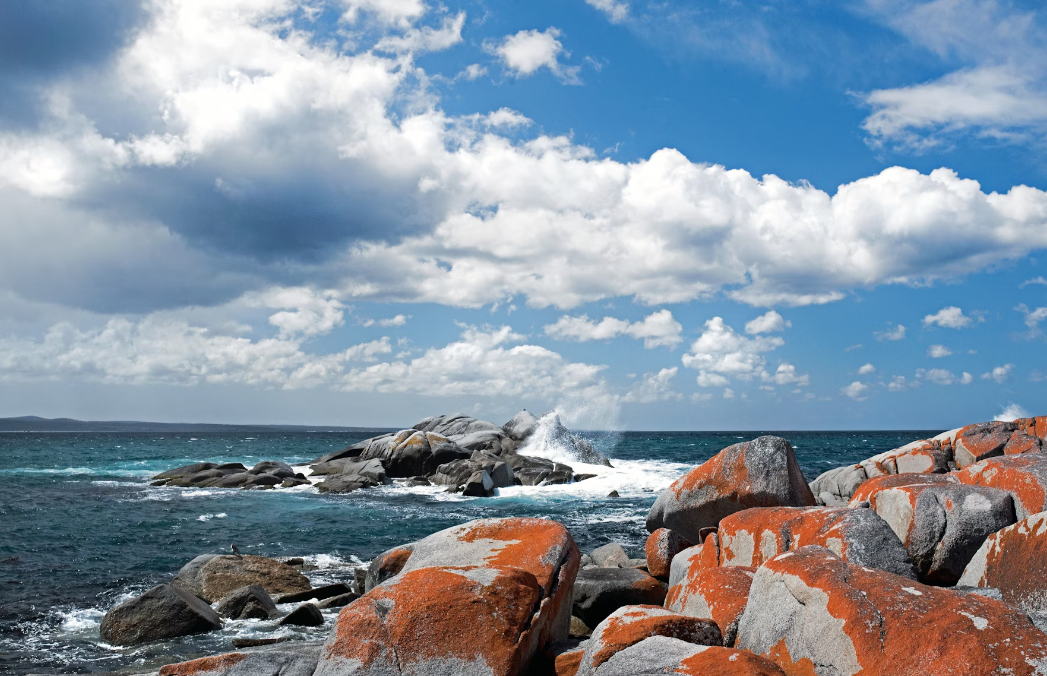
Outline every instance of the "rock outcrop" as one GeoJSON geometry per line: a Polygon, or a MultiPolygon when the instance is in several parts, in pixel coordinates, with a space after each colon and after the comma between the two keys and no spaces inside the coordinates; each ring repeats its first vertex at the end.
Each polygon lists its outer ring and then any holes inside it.
{"type": "Polygon", "coordinates": [[[754,440],[730,446],[677,481],[659,495],[647,518],[647,528],[651,533],[660,528],[669,528],[696,543],[703,529],[716,526],[725,516],[753,507],[814,506],[815,500],[794,456],[792,448],[786,440],[778,437],[765,436],[754,440]]]}
{"type": "Polygon", "coordinates": [[[237,589],[223,597],[214,609],[220,616],[232,619],[272,619],[279,616],[279,612],[271,597],[261,586],[252,584],[237,589]]]}
{"type": "Polygon", "coordinates": [[[988,487],[1003,490],[1012,496],[1015,505],[1016,515],[1019,519],[1047,510],[1047,456],[1038,454],[1022,454],[1012,456],[992,458],[967,467],[956,475],[958,480],[967,485],[988,487]]]}
{"type": "Polygon", "coordinates": [[[315,670],[321,645],[313,643],[283,643],[277,646],[246,652],[236,652],[214,657],[208,657],[165,666],[159,672],[159,676],[312,676],[315,670]]]}
{"type": "Polygon", "coordinates": [[[975,554],[958,581],[958,585],[974,587],[986,587],[998,589],[1003,599],[1030,613],[1047,613],[1047,511],[1027,517],[1015,524],[990,535],[975,554]]]}
{"type": "Polygon", "coordinates": [[[311,586],[309,580],[293,567],[276,560],[258,556],[245,555],[241,557],[232,556],[200,555],[183,567],[172,580],[171,585],[186,591],[210,603],[218,601],[232,592],[249,585],[258,585],[271,595],[285,594],[310,590],[311,586]]]}
{"type": "Polygon", "coordinates": [[[785,676],[784,672],[772,662],[750,652],[714,646],[698,645],[670,637],[653,636],[616,653],[596,670],[595,676],[664,676],[668,674],[679,676],[785,676]]]}
{"type": "Polygon", "coordinates": [[[1034,676],[1047,670],[1047,636],[1033,626],[1025,614],[1006,603],[979,596],[923,585],[893,574],[849,564],[822,547],[811,546],[780,555],[757,569],[739,628],[735,647],[750,650],[774,661],[788,674],[941,674],[1034,676]]]}
{"type": "Polygon", "coordinates": [[[260,462],[250,469],[239,463],[218,464],[214,463],[198,463],[181,467],[166,471],[153,477],[152,481],[154,486],[165,485],[181,487],[206,487],[256,489],[267,489],[277,487],[287,488],[310,483],[303,474],[297,473],[286,463],[274,460],[260,462]]]}
{"type": "Polygon", "coordinates": [[[670,587],[664,606],[674,612],[687,616],[713,619],[722,632],[724,646],[729,647],[734,645],[740,619],[747,603],[750,588],[756,569],[739,566],[725,566],[690,571],[675,585],[670,587]]]}
{"type": "Polygon", "coordinates": [[[139,596],[114,607],[104,615],[100,628],[101,638],[109,644],[123,646],[179,637],[222,629],[221,618],[201,599],[176,587],[168,585],[158,585],[139,596]]]}

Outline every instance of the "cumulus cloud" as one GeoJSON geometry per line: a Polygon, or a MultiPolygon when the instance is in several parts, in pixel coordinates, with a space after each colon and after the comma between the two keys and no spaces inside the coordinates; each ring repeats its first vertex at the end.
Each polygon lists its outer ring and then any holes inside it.
{"type": "Polygon", "coordinates": [[[908,381],[905,376],[894,376],[886,385],[889,391],[893,392],[897,392],[912,388],[919,387],[919,382],[908,381]]]}
{"type": "Polygon", "coordinates": [[[939,385],[949,385],[958,384],[967,385],[974,381],[971,373],[964,372],[959,376],[954,375],[951,371],[944,369],[918,369],[916,373],[917,378],[939,385]]]}
{"type": "Polygon", "coordinates": [[[737,333],[718,316],[705,322],[703,332],[682,357],[683,365],[688,368],[698,369],[697,384],[702,387],[721,387],[727,385],[732,377],[747,381],[757,376],[766,383],[807,385],[810,377],[797,374],[794,366],[788,363],[781,363],[773,375],[766,371],[767,362],[765,354],[785,344],[781,337],[757,335],[753,339],[737,333]]]}
{"type": "Polygon", "coordinates": [[[561,32],[553,26],[543,31],[533,30],[522,30],[513,35],[507,36],[498,44],[487,44],[487,50],[499,57],[505,67],[517,78],[530,76],[542,68],[546,68],[565,83],[572,84],[579,84],[578,73],[580,67],[563,65],[560,61],[561,56],[569,56],[559,39],[561,32]]]}
{"type": "Polygon", "coordinates": [[[370,319],[364,321],[362,326],[369,327],[375,325],[386,328],[391,327],[397,327],[404,326],[410,318],[410,315],[399,314],[393,317],[376,320],[370,319]]]}
{"type": "Polygon", "coordinates": [[[1035,336],[1039,334],[1039,324],[1047,318],[1047,307],[1041,307],[1031,310],[1024,304],[1020,304],[1014,309],[1024,315],[1024,322],[1030,331],[1031,336],[1035,336]]]}
{"type": "Polygon", "coordinates": [[[801,375],[797,373],[794,365],[787,363],[782,363],[777,368],[773,375],[765,373],[761,375],[764,382],[772,382],[781,385],[795,385],[799,387],[805,386],[809,384],[809,376],[806,374],[801,375]]]}
{"type": "Polygon", "coordinates": [[[587,4],[599,10],[605,14],[612,23],[622,23],[629,17],[629,4],[625,2],[621,2],[617,0],[585,0],[587,4]]]}
{"type": "Polygon", "coordinates": [[[745,328],[746,333],[755,334],[784,331],[784,329],[791,326],[791,322],[784,320],[782,316],[775,311],[772,310],[746,323],[745,328]]]}
{"type": "Polygon", "coordinates": [[[936,325],[941,327],[959,329],[969,326],[973,321],[970,317],[966,316],[960,308],[954,306],[950,306],[941,309],[937,313],[925,316],[923,320],[923,326],[928,327],[936,325]]]}
{"type": "Polygon", "coordinates": [[[1030,417],[1030,414],[1024,408],[1017,404],[1011,403],[1004,408],[1001,412],[994,417],[995,421],[1012,422],[1017,419],[1030,417]]]}
{"type": "Polygon", "coordinates": [[[869,386],[859,381],[855,381],[840,390],[844,395],[856,401],[862,401],[866,399],[865,394],[869,387],[869,386]]]}
{"type": "Polygon", "coordinates": [[[867,363],[858,369],[858,374],[862,375],[866,375],[874,373],[876,369],[874,365],[870,363],[867,363]]]}
{"type": "Polygon", "coordinates": [[[904,339],[906,332],[906,326],[898,324],[894,326],[894,327],[882,332],[875,332],[874,334],[877,340],[882,341],[896,341],[904,339]]]}
{"type": "Polygon", "coordinates": [[[1024,288],[1031,285],[1040,285],[1047,286],[1047,280],[1042,276],[1038,276],[1038,277],[1027,280],[1023,282],[1020,286],[1020,288],[1024,288]]]}
{"type": "Polygon", "coordinates": [[[932,358],[941,358],[949,356],[953,354],[949,349],[942,345],[936,345],[938,344],[929,346],[927,354],[932,358]]]}
{"type": "Polygon", "coordinates": [[[583,342],[595,340],[607,340],[622,335],[643,340],[646,350],[662,346],[672,348],[682,342],[682,327],[673,317],[669,310],[661,310],[648,316],[641,321],[631,323],[627,321],[607,316],[599,322],[591,321],[587,315],[577,317],[563,316],[555,323],[544,327],[545,333],[555,339],[583,342]]]}
{"type": "Polygon", "coordinates": [[[645,373],[640,381],[635,384],[622,398],[622,402],[649,403],[671,400],[682,400],[682,394],[673,391],[671,382],[678,373],[678,367],[662,368],[658,373],[645,373]]]}
{"type": "Polygon", "coordinates": [[[982,374],[982,379],[995,381],[997,383],[1001,384],[1005,382],[1009,379],[1010,375],[1014,368],[1014,364],[1008,363],[1003,365],[995,367],[989,372],[982,374]]]}

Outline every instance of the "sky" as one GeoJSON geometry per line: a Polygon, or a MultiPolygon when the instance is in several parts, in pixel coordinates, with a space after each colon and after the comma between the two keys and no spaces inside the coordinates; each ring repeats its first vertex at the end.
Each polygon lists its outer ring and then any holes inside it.
{"type": "Polygon", "coordinates": [[[524,2],[401,0],[8,0],[0,4],[0,416],[405,427],[428,415],[459,411],[502,423],[519,410],[556,410],[575,427],[652,430],[939,429],[1047,411],[1047,11],[1040,2],[1012,0],[535,0],[524,2]]]}

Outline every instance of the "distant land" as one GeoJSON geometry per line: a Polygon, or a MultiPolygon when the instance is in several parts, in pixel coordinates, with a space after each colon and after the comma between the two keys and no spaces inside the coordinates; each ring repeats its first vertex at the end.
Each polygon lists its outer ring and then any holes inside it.
{"type": "Polygon", "coordinates": [[[387,428],[292,425],[209,424],[201,423],[167,423],[132,421],[84,421],[68,418],[49,419],[36,416],[23,416],[19,417],[0,418],[0,432],[112,432],[116,433],[137,432],[191,433],[222,432],[358,432],[387,431],[387,428]]]}

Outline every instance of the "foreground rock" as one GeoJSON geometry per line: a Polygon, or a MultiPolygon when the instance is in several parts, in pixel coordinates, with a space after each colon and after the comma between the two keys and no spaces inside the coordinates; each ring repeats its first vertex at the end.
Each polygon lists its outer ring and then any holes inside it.
{"type": "Polygon", "coordinates": [[[623,606],[638,605],[662,605],[667,592],[667,585],[643,571],[633,568],[593,568],[579,572],[574,587],[573,614],[582,620],[588,627],[595,627],[615,611],[623,606]]]}
{"type": "Polygon", "coordinates": [[[577,672],[578,676],[591,676],[615,654],[652,636],[662,636],[677,639],[697,645],[712,646],[722,646],[722,637],[719,629],[713,620],[684,616],[656,606],[627,606],[617,610],[597,626],[586,646],[577,672]]]}
{"type": "Polygon", "coordinates": [[[990,487],[1006,491],[1014,499],[1017,518],[1022,519],[1028,516],[1047,510],[1047,456],[1035,454],[1022,454],[1011,456],[989,459],[966,468],[957,475],[959,481],[968,485],[990,487]]]}
{"type": "Polygon", "coordinates": [[[310,581],[293,567],[276,560],[258,556],[245,555],[241,557],[218,555],[200,555],[183,567],[172,580],[171,585],[212,603],[245,586],[258,585],[270,595],[280,595],[311,590],[310,581]]]}
{"type": "Polygon", "coordinates": [[[101,639],[113,645],[130,645],[208,632],[222,628],[221,619],[208,604],[191,594],[170,585],[158,585],[140,596],[118,605],[105,614],[100,627],[101,639]]]}
{"type": "Polygon", "coordinates": [[[669,528],[693,542],[699,541],[702,530],[716,525],[726,516],[751,507],[814,506],[815,500],[794,456],[792,448],[786,440],[778,437],[765,436],[751,441],[730,446],[674,483],[659,495],[647,518],[647,528],[651,533],[660,528],[669,528]]]}
{"type": "Polygon", "coordinates": [[[668,578],[673,558],[682,551],[693,546],[693,543],[677,533],[668,529],[661,528],[653,532],[646,541],[645,548],[645,553],[648,570],[651,575],[660,578],[668,578]]]}
{"type": "Polygon", "coordinates": [[[315,670],[320,651],[320,644],[296,643],[246,652],[236,652],[214,657],[209,657],[165,666],[159,671],[159,676],[311,676],[315,670]]]}
{"type": "Polygon", "coordinates": [[[247,585],[232,592],[221,599],[215,609],[218,614],[229,619],[271,619],[279,616],[279,612],[269,594],[259,585],[247,585]]]}
{"type": "Polygon", "coordinates": [[[924,585],[892,574],[846,563],[824,548],[811,546],[781,555],[757,569],[735,645],[769,658],[790,674],[818,673],[887,675],[900,674],[962,674],[966,676],[1012,675],[1025,676],[1042,675],[1047,667],[1047,636],[1035,628],[1024,614],[1008,604],[972,594],[968,595],[924,585]]]}
{"type": "Polygon", "coordinates": [[[433,674],[443,673],[513,675],[525,672],[537,650],[555,640],[567,638],[574,580],[581,556],[565,527],[555,522],[539,519],[490,519],[472,522],[437,533],[383,557],[388,576],[340,613],[322,654],[316,672],[317,676],[402,673],[433,674]]]}
{"type": "Polygon", "coordinates": [[[1013,498],[1003,490],[954,484],[918,483],[897,485],[872,493],[869,498],[872,509],[887,522],[902,542],[911,557],[919,579],[930,584],[950,585],[955,584],[974,554],[990,534],[1016,521],[1013,498]]]}
{"type": "Polygon", "coordinates": [[[887,522],[870,508],[755,508],[736,513],[723,519],[717,531],[720,549],[719,564],[756,567],[782,553],[811,544],[823,546],[850,563],[883,570],[915,579],[912,561],[903,544],[887,522]]]}
{"type": "Polygon", "coordinates": [[[989,536],[976,553],[960,578],[958,585],[995,588],[1001,592],[1003,599],[1030,613],[1047,613],[1047,511],[1028,517],[989,536]]]}
{"type": "Polygon", "coordinates": [[[723,645],[729,647],[734,645],[740,619],[748,601],[749,591],[756,569],[737,566],[690,570],[675,586],[670,587],[664,606],[674,612],[687,616],[713,619],[719,627],[723,637],[723,645]]]}
{"type": "Polygon", "coordinates": [[[720,647],[697,645],[671,637],[654,636],[616,653],[596,670],[596,676],[663,676],[667,674],[691,676],[786,676],[773,662],[749,652],[720,647]]]}

